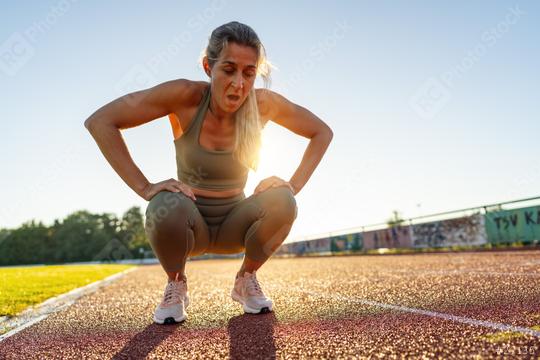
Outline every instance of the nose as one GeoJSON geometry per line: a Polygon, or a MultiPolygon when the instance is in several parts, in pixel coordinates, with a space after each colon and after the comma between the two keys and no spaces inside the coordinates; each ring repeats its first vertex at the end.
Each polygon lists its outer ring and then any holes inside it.
{"type": "Polygon", "coordinates": [[[234,86],[238,88],[243,88],[244,84],[243,83],[243,78],[241,74],[239,74],[234,80],[234,86]]]}

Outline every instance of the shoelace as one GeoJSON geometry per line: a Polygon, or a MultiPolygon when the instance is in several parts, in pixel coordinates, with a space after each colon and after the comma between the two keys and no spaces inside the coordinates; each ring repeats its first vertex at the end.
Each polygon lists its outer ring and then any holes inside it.
{"type": "Polygon", "coordinates": [[[185,292],[185,283],[178,281],[170,281],[167,285],[164,294],[163,305],[170,305],[178,303],[183,300],[183,292],[185,292]]]}
{"type": "Polygon", "coordinates": [[[254,272],[250,277],[249,274],[247,278],[247,282],[246,286],[248,291],[248,294],[253,295],[261,296],[263,297],[265,296],[258,281],[254,272]]]}

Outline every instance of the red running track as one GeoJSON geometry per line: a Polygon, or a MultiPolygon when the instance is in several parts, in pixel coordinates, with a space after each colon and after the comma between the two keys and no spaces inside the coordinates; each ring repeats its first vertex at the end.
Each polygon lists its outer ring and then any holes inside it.
{"type": "Polygon", "coordinates": [[[157,325],[152,323],[153,310],[161,298],[166,278],[159,266],[143,266],[97,292],[81,298],[77,303],[0,342],[0,359],[38,359],[82,358],[89,359],[234,358],[238,359],[299,358],[538,358],[540,351],[540,250],[525,251],[299,258],[289,259],[272,259],[258,271],[258,278],[266,294],[275,300],[274,313],[260,315],[243,314],[240,306],[228,296],[241,260],[213,260],[189,262],[187,266],[188,285],[191,301],[188,320],[178,325],[157,325]]]}

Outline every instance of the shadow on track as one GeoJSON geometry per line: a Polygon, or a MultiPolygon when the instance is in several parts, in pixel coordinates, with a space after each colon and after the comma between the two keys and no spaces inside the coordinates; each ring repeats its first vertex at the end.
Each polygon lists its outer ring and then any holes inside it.
{"type": "Polygon", "coordinates": [[[273,335],[274,325],[277,321],[273,311],[266,314],[245,314],[233,317],[229,320],[227,329],[229,334],[230,344],[229,355],[231,359],[275,359],[276,350],[273,335]]]}
{"type": "Polygon", "coordinates": [[[182,325],[181,323],[170,325],[166,325],[152,324],[148,326],[142,331],[133,337],[112,359],[135,359],[144,358],[156,348],[161,343],[176,331],[178,327],[182,325]]]}

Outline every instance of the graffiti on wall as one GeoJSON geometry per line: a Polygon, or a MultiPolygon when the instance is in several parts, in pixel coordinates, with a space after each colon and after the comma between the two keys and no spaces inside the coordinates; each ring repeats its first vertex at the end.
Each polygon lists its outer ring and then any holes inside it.
{"type": "Polygon", "coordinates": [[[306,252],[306,242],[304,241],[300,241],[296,242],[293,242],[281,245],[276,252],[276,254],[289,254],[300,255],[306,252]]]}
{"type": "Polygon", "coordinates": [[[329,252],[331,242],[330,238],[321,238],[321,239],[298,241],[285,244],[282,244],[280,248],[278,249],[277,254],[288,254],[301,255],[307,253],[316,253],[329,252]]]}
{"type": "Polygon", "coordinates": [[[393,248],[402,248],[411,247],[412,244],[409,226],[402,226],[398,225],[390,228],[378,230],[364,232],[363,237],[364,249],[393,248]]]}
{"type": "Polygon", "coordinates": [[[306,241],[306,248],[305,252],[310,253],[329,252],[330,250],[330,245],[331,243],[330,238],[326,237],[328,238],[323,238],[319,239],[311,240],[306,241]]]}
{"type": "Polygon", "coordinates": [[[519,241],[526,243],[540,240],[540,206],[489,212],[485,215],[477,214],[453,219],[437,221],[409,226],[397,226],[380,230],[349,234],[284,244],[278,249],[277,254],[290,254],[301,255],[307,253],[317,253],[384,248],[400,248],[415,247],[419,248],[473,245],[482,245],[488,243],[513,243],[519,241]]]}
{"type": "Polygon", "coordinates": [[[485,216],[485,221],[488,238],[490,242],[495,244],[500,243],[511,243],[519,241],[524,242],[540,241],[540,206],[526,208],[488,212],[485,216]]]}
{"type": "Polygon", "coordinates": [[[362,233],[351,233],[353,234],[339,235],[331,237],[331,251],[333,252],[350,251],[361,250],[363,246],[363,240],[362,233]]]}
{"type": "Polygon", "coordinates": [[[485,227],[484,216],[479,214],[459,218],[414,225],[412,227],[412,238],[414,247],[439,247],[469,245],[481,245],[487,243],[487,237],[485,227]]]}

